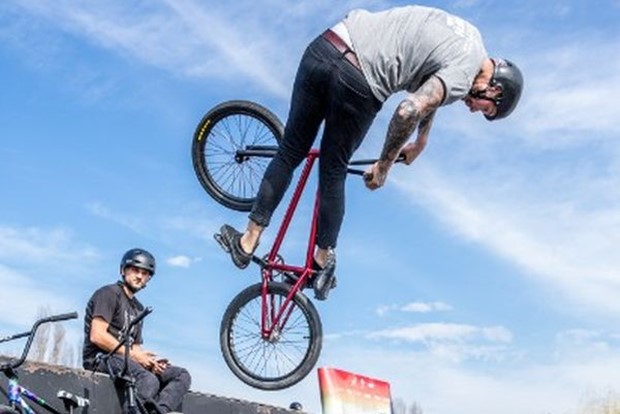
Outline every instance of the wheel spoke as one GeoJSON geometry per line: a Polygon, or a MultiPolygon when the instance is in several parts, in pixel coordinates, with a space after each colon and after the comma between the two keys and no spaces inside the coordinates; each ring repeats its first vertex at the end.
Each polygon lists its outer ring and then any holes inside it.
{"type": "Polygon", "coordinates": [[[261,157],[248,157],[240,162],[236,158],[238,150],[245,148],[249,145],[276,145],[277,141],[273,131],[261,120],[245,114],[233,114],[218,120],[212,127],[208,136],[204,157],[209,176],[221,192],[242,200],[255,198],[269,160],[261,157]]]}
{"type": "Polygon", "coordinates": [[[246,376],[251,377],[253,381],[266,384],[275,383],[285,381],[303,369],[305,373],[309,363],[313,365],[318,355],[314,355],[314,360],[309,360],[312,348],[317,346],[317,337],[318,333],[313,332],[313,325],[313,321],[305,306],[300,306],[297,296],[287,304],[287,308],[282,312],[282,307],[286,300],[289,288],[270,290],[265,302],[269,305],[265,311],[267,316],[266,324],[271,336],[264,338],[261,334],[261,321],[263,309],[263,301],[259,284],[254,293],[254,295],[238,305],[229,325],[226,345],[229,349],[233,364],[246,376]],[[273,320],[281,311],[283,314],[276,324],[273,320]]]}

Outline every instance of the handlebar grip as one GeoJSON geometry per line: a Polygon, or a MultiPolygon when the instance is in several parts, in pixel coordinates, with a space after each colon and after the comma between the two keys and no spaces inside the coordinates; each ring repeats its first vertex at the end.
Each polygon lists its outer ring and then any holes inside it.
{"type": "MultiPolygon", "coordinates": [[[[365,182],[369,182],[373,180],[374,176],[373,172],[371,170],[370,172],[349,168],[348,173],[362,176],[365,182]]],[[[350,163],[350,165],[360,165],[377,162],[379,160],[361,160],[350,163]]],[[[405,162],[407,157],[403,154],[399,154],[399,155],[394,162],[395,163],[405,162]]]]}
{"type": "Polygon", "coordinates": [[[8,336],[4,337],[0,337],[0,343],[11,341],[13,340],[22,338],[27,337],[30,335],[31,331],[26,332],[8,336]]]}
{"type": "Polygon", "coordinates": [[[55,322],[78,318],[78,313],[76,312],[70,312],[72,313],[60,314],[51,316],[43,319],[42,322],[55,322]]]}
{"type": "Polygon", "coordinates": [[[355,175],[363,176],[366,173],[362,170],[360,170],[352,168],[348,168],[347,171],[347,173],[355,175]]]}

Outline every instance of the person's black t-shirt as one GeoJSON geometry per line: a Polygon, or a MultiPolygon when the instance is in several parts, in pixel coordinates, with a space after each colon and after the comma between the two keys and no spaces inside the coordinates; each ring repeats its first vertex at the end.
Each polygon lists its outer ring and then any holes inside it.
{"type": "MultiPolygon", "coordinates": [[[[83,364],[84,368],[90,369],[97,354],[106,352],[98,347],[90,341],[90,331],[93,318],[100,317],[109,323],[108,332],[120,341],[120,334],[124,329],[144,308],[142,304],[134,297],[130,299],[125,293],[122,287],[122,282],[105,286],[97,290],[90,299],[86,308],[84,320],[84,331],[83,364]]],[[[138,344],[142,344],[142,321],[132,328],[130,335],[134,343],[138,344]]]]}

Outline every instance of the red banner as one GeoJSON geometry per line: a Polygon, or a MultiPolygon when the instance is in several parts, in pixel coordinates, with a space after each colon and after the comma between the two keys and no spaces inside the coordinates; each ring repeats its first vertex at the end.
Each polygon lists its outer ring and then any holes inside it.
{"type": "Polygon", "coordinates": [[[318,372],[323,414],[390,414],[391,408],[390,386],[388,382],[332,368],[319,368],[318,372]]]}

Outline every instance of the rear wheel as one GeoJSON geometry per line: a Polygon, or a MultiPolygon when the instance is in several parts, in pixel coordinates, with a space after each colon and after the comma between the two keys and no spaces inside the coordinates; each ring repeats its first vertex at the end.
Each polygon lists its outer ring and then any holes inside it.
{"type": "Polygon", "coordinates": [[[222,320],[220,332],[220,343],[223,356],[231,371],[246,384],[264,390],[278,390],[292,386],[307,376],[317,362],[322,347],[322,328],[319,316],[314,306],[306,296],[298,291],[292,299],[289,317],[279,322],[278,326],[273,327],[273,319],[282,306],[290,290],[290,285],[272,281],[268,285],[264,309],[263,304],[261,283],[250,286],[237,295],[229,305],[222,320]],[[273,328],[269,338],[264,338],[261,334],[261,318],[264,311],[267,319],[266,325],[273,328]]]}
{"type": "Polygon", "coordinates": [[[192,157],[194,169],[201,184],[208,194],[221,204],[236,211],[250,211],[266,168],[270,160],[269,156],[240,156],[238,151],[259,147],[277,148],[283,134],[283,127],[281,122],[271,111],[256,103],[238,100],[225,102],[211,109],[199,123],[194,134],[192,148],[192,157]]]}

